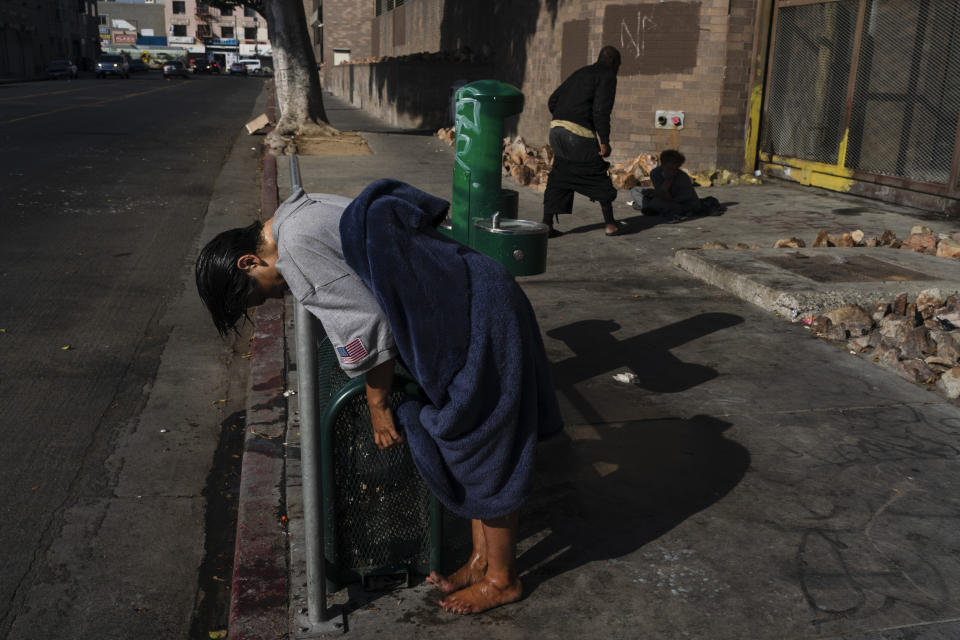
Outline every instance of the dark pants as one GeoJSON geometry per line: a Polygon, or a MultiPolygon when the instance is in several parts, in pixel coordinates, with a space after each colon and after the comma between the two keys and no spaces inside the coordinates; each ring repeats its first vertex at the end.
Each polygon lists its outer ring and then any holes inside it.
{"type": "Polygon", "coordinates": [[[544,197],[543,222],[552,226],[553,217],[562,213],[572,213],[574,193],[578,193],[600,203],[605,223],[615,225],[611,203],[616,199],[617,193],[607,172],[609,165],[599,154],[601,150],[596,139],[579,136],[561,127],[553,127],[550,132],[549,142],[554,153],[554,163],[549,175],[544,197]]]}

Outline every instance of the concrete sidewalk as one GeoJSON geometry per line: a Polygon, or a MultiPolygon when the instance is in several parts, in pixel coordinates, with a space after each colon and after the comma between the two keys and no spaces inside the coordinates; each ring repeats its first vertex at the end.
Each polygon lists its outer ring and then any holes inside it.
{"type": "MultiPolygon", "coordinates": [[[[347,610],[348,636],[358,638],[551,638],[709,638],[713,640],[805,638],[890,639],[960,637],[960,507],[955,472],[960,444],[960,413],[952,403],[810,335],[805,329],[693,277],[673,264],[675,252],[711,240],[771,247],[780,236],[802,236],[809,243],[820,228],[833,234],[859,228],[874,234],[890,228],[903,238],[920,221],[939,232],[953,231],[953,223],[912,210],[820,191],[776,183],[703,190],[729,205],[726,215],[670,225],[638,216],[620,200],[614,205],[618,218],[629,220],[635,233],[607,239],[598,207],[578,196],[575,213],[560,220],[566,235],[550,241],[547,273],[520,280],[538,315],[566,425],[564,434],[541,445],[535,490],[522,516],[520,554],[526,597],[519,603],[469,618],[446,614],[436,605],[440,594],[425,585],[384,594],[345,590],[330,597],[347,610]],[[634,383],[616,382],[617,373],[634,373],[634,383]]],[[[340,158],[301,157],[302,182],[307,190],[355,196],[374,179],[390,176],[449,199],[453,151],[433,136],[393,130],[327,95],[327,112],[336,127],[361,131],[375,154],[340,158]]],[[[290,519],[291,621],[303,605],[302,522],[299,515],[297,425],[290,423],[286,435],[286,508],[290,519]]],[[[520,217],[539,220],[541,195],[507,182],[520,192],[520,217]]],[[[285,158],[280,160],[277,180],[282,200],[290,186],[285,158]]],[[[292,353],[292,328],[286,321],[288,353],[292,353]]]]}

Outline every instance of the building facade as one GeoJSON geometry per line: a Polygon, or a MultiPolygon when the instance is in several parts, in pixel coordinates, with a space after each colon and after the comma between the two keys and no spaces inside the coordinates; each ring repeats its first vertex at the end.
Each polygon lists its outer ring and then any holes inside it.
{"type": "Polygon", "coordinates": [[[97,12],[95,0],[33,0],[26,2],[19,0],[0,0],[0,78],[30,79],[43,76],[47,66],[52,59],[70,58],[80,67],[89,66],[98,54],[97,12]]]}
{"type": "Polygon", "coordinates": [[[164,6],[167,26],[167,40],[169,45],[183,48],[195,56],[201,55],[218,60],[226,66],[238,58],[259,58],[272,56],[272,50],[268,39],[266,22],[257,12],[245,7],[222,9],[194,0],[167,0],[164,6]]]}
{"type": "Polygon", "coordinates": [[[100,38],[103,45],[120,45],[143,44],[166,46],[166,26],[165,13],[163,4],[149,3],[138,3],[127,0],[98,0],[97,5],[100,38]]]}
{"type": "Polygon", "coordinates": [[[535,144],[546,144],[550,120],[547,99],[560,82],[578,67],[592,62],[603,45],[618,46],[623,58],[612,122],[613,162],[622,161],[643,153],[678,147],[687,157],[688,170],[726,169],[755,171],[806,184],[942,211],[957,211],[960,192],[960,4],[954,0],[650,0],[629,4],[621,0],[587,0],[467,3],[455,0],[322,0],[324,86],[353,103],[400,124],[425,127],[437,124],[456,79],[471,80],[481,72],[519,87],[525,96],[525,108],[508,130],[535,144]],[[682,128],[661,127],[656,119],[660,111],[682,111],[682,128]]]}
{"type": "MultiPolygon", "coordinates": [[[[325,81],[330,89],[357,103],[390,100],[403,103],[404,95],[433,90],[427,85],[439,78],[456,80],[456,73],[424,73],[395,85],[389,75],[403,72],[396,68],[382,75],[379,70],[396,58],[413,57],[412,64],[423,66],[433,53],[438,66],[470,66],[517,87],[525,94],[525,107],[510,131],[535,144],[546,144],[551,117],[546,103],[550,93],[575,69],[594,62],[600,49],[609,43],[619,48],[623,58],[612,122],[613,162],[645,152],[679,146],[687,156],[691,170],[742,164],[756,0],[718,0],[654,2],[623,4],[621,0],[575,0],[567,2],[511,2],[467,3],[450,0],[370,0],[364,4],[340,0],[324,0],[325,81]],[[658,110],[683,111],[683,129],[656,129],[655,116],[658,110]],[[335,52],[346,49],[350,52],[352,72],[333,61],[335,52]],[[361,96],[356,92],[372,86],[376,95],[361,96]],[[372,60],[370,72],[356,62],[372,60]],[[388,95],[396,85],[396,96],[388,95]]],[[[451,82],[441,89],[448,102],[451,82]]]]}

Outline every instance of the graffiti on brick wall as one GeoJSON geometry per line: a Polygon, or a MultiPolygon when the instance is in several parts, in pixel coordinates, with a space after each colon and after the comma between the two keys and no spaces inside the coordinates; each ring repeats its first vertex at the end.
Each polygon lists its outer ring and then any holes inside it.
{"type": "Polygon", "coordinates": [[[608,5],[605,10],[603,26],[603,45],[612,44],[620,49],[622,57],[621,75],[655,75],[663,73],[681,73],[693,71],[697,64],[697,50],[699,41],[701,2],[665,2],[625,5],[608,5]]]}

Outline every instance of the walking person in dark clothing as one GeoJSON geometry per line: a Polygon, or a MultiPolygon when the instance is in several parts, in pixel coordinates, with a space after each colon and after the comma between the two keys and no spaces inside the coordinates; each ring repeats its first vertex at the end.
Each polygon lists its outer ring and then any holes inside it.
{"type": "Polygon", "coordinates": [[[579,193],[600,203],[607,236],[621,235],[625,228],[613,218],[612,203],[618,195],[607,172],[609,165],[604,159],[610,155],[610,117],[615,99],[618,71],[621,61],[620,52],[613,46],[606,46],[601,49],[596,63],[584,67],[571,74],[550,96],[548,104],[552,117],[549,141],[554,153],[554,160],[544,195],[543,222],[551,228],[551,238],[561,234],[553,228],[553,219],[563,213],[571,213],[574,193],[579,193]]]}

